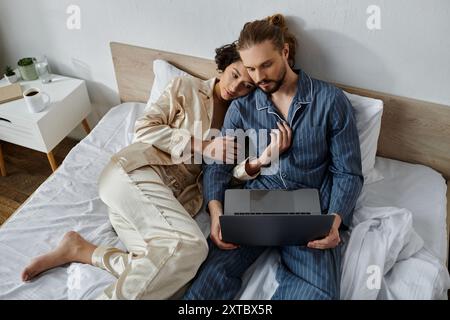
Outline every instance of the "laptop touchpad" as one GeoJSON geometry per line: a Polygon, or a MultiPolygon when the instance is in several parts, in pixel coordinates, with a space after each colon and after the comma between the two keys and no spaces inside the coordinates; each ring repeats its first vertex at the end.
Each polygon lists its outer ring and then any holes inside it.
{"type": "Polygon", "coordinates": [[[252,212],[278,212],[282,213],[287,212],[295,212],[295,207],[293,194],[289,192],[274,190],[252,190],[250,197],[250,208],[252,212]]]}

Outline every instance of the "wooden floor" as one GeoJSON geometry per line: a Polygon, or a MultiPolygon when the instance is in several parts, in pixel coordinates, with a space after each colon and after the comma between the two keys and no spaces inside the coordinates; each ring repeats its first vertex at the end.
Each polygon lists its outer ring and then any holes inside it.
{"type": "MultiPolygon", "coordinates": [[[[52,173],[46,154],[1,141],[7,174],[6,178],[0,176],[0,226],[52,173]]],[[[65,157],[79,141],[69,138],[65,138],[53,151],[57,164],[60,165],[65,157]]]]}

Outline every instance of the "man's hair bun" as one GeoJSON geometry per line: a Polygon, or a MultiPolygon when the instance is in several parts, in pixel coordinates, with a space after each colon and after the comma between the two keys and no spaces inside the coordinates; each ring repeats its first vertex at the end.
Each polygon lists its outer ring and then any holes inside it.
{"type": "Polygon", "coordinates": [[[284,30],[286,27],[285,19],[283,15],[281,14],[276,14],[266,18],[269,23],[278,27],[279,27],[284,30]]]}

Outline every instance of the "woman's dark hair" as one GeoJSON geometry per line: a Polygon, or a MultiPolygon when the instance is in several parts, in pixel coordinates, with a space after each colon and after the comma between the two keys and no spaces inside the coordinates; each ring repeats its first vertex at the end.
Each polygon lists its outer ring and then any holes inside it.
{"type": "Polygon", "coordinates": [[[237,50],[237,46],[235,42],[215,49],[216,54],[215,56],[215,60],[217,67],[218,72],[222,72],[231,64],[237,61],[241,60],[239,53],[237,50]]]}

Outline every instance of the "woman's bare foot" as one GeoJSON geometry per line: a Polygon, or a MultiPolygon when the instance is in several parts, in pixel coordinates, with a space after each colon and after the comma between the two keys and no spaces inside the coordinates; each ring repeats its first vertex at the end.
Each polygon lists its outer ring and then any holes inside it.
{"type": "Polygon", "coordinates": [[[29,281],[39,274],[52,268],[72,262],[78,262],[87,264],[91,264],[91,258],[94,251],[97,247],[87,241],[76,232],[72,231],[66,233],[57,247],[53,250],[44,255],[34,258],[28,266],[23,271],[21,275],[22,281],[29,281]]]}

